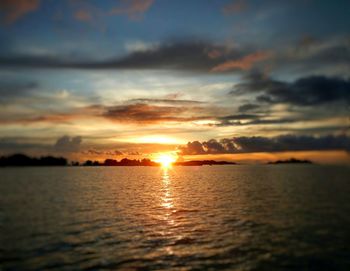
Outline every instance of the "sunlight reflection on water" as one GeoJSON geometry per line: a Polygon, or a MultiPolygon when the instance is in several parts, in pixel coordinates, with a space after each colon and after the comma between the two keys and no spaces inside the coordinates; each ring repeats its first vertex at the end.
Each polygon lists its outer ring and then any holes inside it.
{"type": "Polygon", "coordinates": [[[349,169],[337,167],[299,166],[215,166],[211,167],[107,168],[70,168],[0,169],[0,215],[1,231],[0,242],[0,270],[98,270],[102,269],[153,270],[204,270],[306,270],[346,270],[350,263],[348,255],[350,240],[349,200],[350,188],[348,180],[349,169]]]}
{"type": "MultiPolygon", "coordinates": [[[[162,180],[163,184],[163,189],[162,187],[163,193],[162,202],[162,206],[170,211],[174,208],[173,199],[172,200],[171,189],[171,184],[170,177],[168,172],[169,168],[167,167],[165,167],[161,170],[163,170],[162,180]]],[[[169,216],[171,212],[167,212],[166,215],[169,216]]]]}

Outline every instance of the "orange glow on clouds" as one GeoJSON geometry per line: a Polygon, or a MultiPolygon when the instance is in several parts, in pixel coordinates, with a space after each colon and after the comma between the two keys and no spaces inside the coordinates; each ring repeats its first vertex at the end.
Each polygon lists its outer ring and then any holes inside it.
{"type": "Polygon", "coordinates": [[[156,136],[145,136],[133,138],[128,138],[127,141],[135,143],[145,143],[164,144],[184,144],[184,142],[183,141],[173,137],[165,136],[160,136],[154,135],[156,136]]]}

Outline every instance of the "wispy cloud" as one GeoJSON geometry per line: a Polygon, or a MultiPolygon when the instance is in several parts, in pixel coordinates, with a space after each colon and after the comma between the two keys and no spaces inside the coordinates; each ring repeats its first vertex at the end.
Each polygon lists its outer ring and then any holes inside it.
{"type": "Polygon", "coordinates": [[[85,22],[89,22],[93,20],[93,16],[90,11],[89,11],[85,9],[81,9],[77,10],[74,14],[74,18],[77,20],[85,22]]]}
{"type": "Polygon", "coordinates": [[[141,98],[137,99],[133,99],[129,100],[129,102],[136,103],[144,103],[161,104],[180,105],[194,105],[205,104],[206,102],[194,100],[173,99],[162,99],[141,98]]]}
{"type": "Polygon", "coordinates": [[[4,23],[8,24],[12,24],[13,23],[28,13],[32,12],[38,9],[40,5],[40,0],[1,0],[0,3],[0,14],[2,14],[4,23]]]}
{"type": "Polygon", "coordinates": [[[245,70],[251,67],[254,63],[262,60],[268,58],[269,53],[265,52],[260,52],[254,53],[248,48],[229,48],[223,45],[216,45],[210,42],[193,41],[166,42],[155,47],[145,48],[145,50],[131,52],[123,57],[113,57],[103,60],[79,59],[75,59],[71,57],[59,57],[51,55],[41,56],[20,54],[8,56],[0,56],[0,67],[23,68],[58,68],[62,69],[66,68],[83,69],[151,69],[176,70],[198,72],[209,72],[214,69],[217,72],[232,70],[245,70]],[[211,52],[218,49],[221,53],[214,58],[211,52]],[[231,62],[225,63],[226,59],[230,59],[231,62]]]}
{"type": "Polygon", "coordinates": [[[136,103],[134,104],[124,105],[109,107],[107,107],[105,113],[104,111],[103,116],[113,121],[121,122],[138,123],[153,123],[180,122],[186,122],[199,120],[204,118],[198,115],[198,111],[202,110],[201,108],[189,107],[184,108],[179,106],[154,105],[145,103],[136,103]]]}
{"type": "Polygon", "coordinates": [[[35,89],[39,88],[39,84],[36,82],[32,81],[26,82],[5,80],[0,80],[0,104],[3,103],[7,103],[12,100],[19,97],[24,97],[28,95],[34,91],[35,89]]]}
{"type": "Polygon", "coordinates": [[[255,63],[260,62],[269,58],[273,55],[269,52],[256,52],[251,54],[250,54],[243,57],[239,59],[233,60],[229,60],[214,67],[211,71],[214,72],[223,72],[235,69],[246,70],[250,70],[253,66],[255,63]]]}
{"type": "Polygon", "coordinates": [[[247,9],[248,5],[246,0],[234,0],[229,3],[230,4],[225,5],[222,9],[223,14],[226,15],[230,15],[234,14],[239,13],[247,9]]]}
{"type": "Polygon", "coordinates": [[[143,14],[152,6],[155,1],[156,0],[122,0],[122,5],[118,7],[114,8],[110,11],[110,15],[127,15],[129,19],[133,20],[137,20],[141,19],[143,14]]]}

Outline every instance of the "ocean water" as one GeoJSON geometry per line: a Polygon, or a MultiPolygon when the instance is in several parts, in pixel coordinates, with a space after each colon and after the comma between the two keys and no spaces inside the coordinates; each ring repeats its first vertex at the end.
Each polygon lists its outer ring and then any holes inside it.
{"type": "Polygon", "coordinates": [[[0,270],[328,270],[350,270],[350,168],[341,167],[300,165],[268,165],[262,166],[223,166],[156,168],[148,167],[4,168],[0,169],[0,270]]]}

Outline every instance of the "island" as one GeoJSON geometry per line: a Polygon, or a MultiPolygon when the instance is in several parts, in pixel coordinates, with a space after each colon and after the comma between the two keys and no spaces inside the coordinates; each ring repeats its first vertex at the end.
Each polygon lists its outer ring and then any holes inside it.
{"type": "MultiPolygon", "coordinates": [[[[12,154],[14,155],[4,156],[0,157],[0,167],[6,167],[17,166],[21,167],[28,166],[90,166],[157,166],[155,167],[161,166],[161,163],[155,162],[149,159],[145,158],[140,160],[124,158],[119,161],[114,159],[107,159],[103,162],[88,160],[82,163],[76,161],[68,162],[68,159],[61,157],[45,156],[37,158],[28,156],[24,154],[12,154]]],[[[171,164],[174,166],[202,166],[207,165],[211,166],[214,165],[235,165],[238,163],[225,161],[205,160],[197,160],[195,161],[178,161],[171,164]]]]}
{"type": "Polygon", "coordinates": [[[301,160],[294,158],[289,158],[291,159],[283,160],[279,160],[271,162],[266,163],[272,165],[283,164],[313,164],[313,162],[309,160],[301,160]]]}

